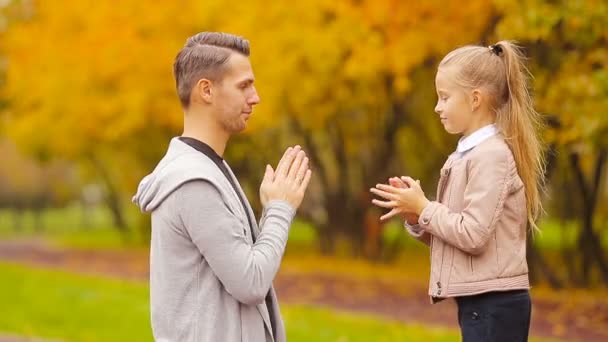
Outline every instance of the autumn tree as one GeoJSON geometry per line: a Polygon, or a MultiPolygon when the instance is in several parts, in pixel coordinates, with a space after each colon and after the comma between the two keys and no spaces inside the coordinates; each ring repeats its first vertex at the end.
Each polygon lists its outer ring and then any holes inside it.
{"type": "Polygon", "coordinates": [[[605,228],[606,206],[601,213],[601,203],[606,203],[606,193],[604,183],[608,153],[608,118],[605,114],[608,110],[608,47],[608,4],[604,1],[562,2],[541,1],[527,2],[495,1],[502,15],[496,30],[498,36],[508,36],[518,40],[525,46],[531,61],[531,69],[535,77],[534,90],[537,106],[548,118],[547,144],[552,147],[548,169],[556,175],[551,185],[550,192],[555,208],[552,214],[570,219],[577,219],[581,226],[577,240],[576,251],[564,254],[564,264],[568,267],[570,275],[581,285],[588,285],[591,279],[591,270],[595,266],[604,283],[608,284],[608,260],[603,249],[601,227],[605,228]],[[580,268],[572,262],[578,259],[580,268]]]}
{"type": "MultiPolygon", "coordinates": [[[[555,180],[566,166],[584,206],[571,212],[584,223],[579,238],[581,279],[588,279],[593,264],[605,274],[605,262],[594,221],[602,195],[600,183],[605,172],[607,120],[600,113],[606,109],[606,5],[599,1],[579,3],[489,1],[440,2],[316,0],[292,3],[250,1],[227,5],[220,1],[163,2],[151,7],[129,0],[117,6],[109,3],[71,0],[58,5],[48,1],[24,2],[31,5],[11,12],[11,24],[0,40],[0,56],[5,55],[5,83],[0,88],[0,112],[6,134],[40,159],[58,156],[78,162],[86,177],[103,181],[107,190],[107,204],[113,211],[117,228],[127,225],[122,209],[143,175],[151,170],[166,148],[168,138],[180,134],[182,116],[171,73],[173,58],[188,36],[209,29],[241,34],[251,41],[253,65],[262,102],[256,109],[246,133],[232,138],[226,155],[254,204],[265,163],[276,163],[286,145],[302,144],[311,158],[315,177],[299,214],[316,228],[322,251],[333,252],[337,241],[346,237],[354,254],[375,257],[392,255],[397,248],[382,245],[381,225],[373,223],[380,213],[371,206],[368,188],[394,175],[410,175],[421,180],[429,198],[433,196],[439,168],[458,139],[445,133],[432,110],[435,102],[434,77],[438,61],[452,49],[467,44],[487,44],[500,39],[519,39],[530,57],[538,108],[555,119],[546,139],[557,150],[555,180]]],[[[561,194],[559,184],[550,188],[556,197],[571,198],[571,194],[561,194]]]]}
{"type": "Polygon", "coordinates": [[[251,28],[241,24],[255,47],[253,58],[262,97],[263,118],[256,119],[258,125],[265,126],[271,142],[282,141],[279,146],[302,143],[313,161],[314,183],[308,195],[306,215],[314,222],[323,251],[331,252],[338,237],[345,236],[351,239],[354,253],[361,256],[366,236],[365,222],[372,207],[368,189],[378,182],[386,182],[388,177],[399,174],[410,174],[423,180],[429,192],[433,190],[439,167],[453,146],[453,142],[443,131],[434,114],[434,71],[439,58],[455,46],[478,40],[487,26],[490,9],[484,2],[450,5],[436,1],[420,3],[358,1],[340,1],[336,2],[313,1],[295,5],[278,5],[273,8],[252,8],[256,22],[251,28]],[[445,24],[458,21],[457,27],[445,24]]]}

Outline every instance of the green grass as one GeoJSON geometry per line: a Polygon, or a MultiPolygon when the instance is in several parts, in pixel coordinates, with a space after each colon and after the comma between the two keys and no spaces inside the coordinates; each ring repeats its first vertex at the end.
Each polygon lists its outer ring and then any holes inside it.
{"type": "MultiPolygon", "coordinates": [[[[66,341],[152,341],[148,308],[148,288],[146,283],[136,283],[105,279],[0,263],[0,331],[9,334],[44,337],[66,341]]],[[[428,340],[437,341],[459,341],[459,336],[456,331],[415,325],[404,325],[397,322],[383,321],[375,317],[333,312],[329,310],[298,306],[283,305],[282,309],[287,329],[289,341],[393,341],[397,340],[410,341],[428,340]]]]}
{"type": "Polygon", "coordinates": [[[151,340],[148,315],[149,310],[147,301],[148,291],[146,285],[113,280],[103,280],[91,277],[73,275],[62,272],[35,269],[0,263],[0,331],[27,336],[38,336],[59,339],[66,341],[147,341],[151,340]]]}

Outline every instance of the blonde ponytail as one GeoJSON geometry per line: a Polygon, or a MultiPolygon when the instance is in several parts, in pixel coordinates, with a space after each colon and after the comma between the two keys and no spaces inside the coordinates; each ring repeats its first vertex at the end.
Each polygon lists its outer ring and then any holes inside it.
{"type": "Polygon", "coordinates": [[[533,231],[539,230],[535,222],[542,211],[541,194],[544,187],[545,160],[543,145],[538,133],[542,126],[542,117],[533,107],[533,102],[528,87],[528,81],[530,74],[524,63],[525,58],[518,46],[508,41],[502,41],[494,45],[502,48],[502,54],[499,54],[505,64],[506,79],[508,98],[505,104],[499,109],[496,122],[512,152],[516,163],[519,175],[523,182],[525,187],[528,220],[533,231]]]}

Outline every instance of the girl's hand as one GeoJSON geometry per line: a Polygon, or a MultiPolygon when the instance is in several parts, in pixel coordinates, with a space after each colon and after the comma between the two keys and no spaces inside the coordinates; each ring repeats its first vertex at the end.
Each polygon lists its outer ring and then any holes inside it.
{"type": "Polygon", "coordinates": [[[384,201],[373,199],[372,203],[380,207],[391,209],[391,211],[380,218],[382,221],[401,213],[412,213],[419,216],[429,202],[419,184],[410,177],[401,177],[401,179],[409,188],[400,188],[389,185],[381,184],[377,184],[375,188],[371,188],[370,191],[376,195],[386,200],[384,201]]]}
{"type": "MultiPolygon", "coordinates": [[[[407,222],[410,226],[418,224],[418,222],[419,216],[413,213],[408,213],[403,212],[399,213],[399,215],[402,219],[402,220],[407,222]]],[[[406,189],[409,188],[407,184],[404,181],[397,177],[393,177],[389,179],[389,184],[394,187],[402,189],[406,189]]],[[[418,183],[419,185],[419,181],[415,181],[418,183]]]]}

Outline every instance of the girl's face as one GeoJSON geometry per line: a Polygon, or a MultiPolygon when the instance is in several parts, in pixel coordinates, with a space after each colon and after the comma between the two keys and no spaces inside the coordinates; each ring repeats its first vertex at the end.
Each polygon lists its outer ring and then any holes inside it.
{"type": "Polygon", "coordinates": [[[466,136],[472,132],[473,114],[470,102],[469,94],[459,85],[454,80],[454,67],[447,67],[438,69],[435,82],[438,97],[438,101],[434,110],[440,117],[441,122],[448,133],[453,134],[462,134],[466,136]]]}

